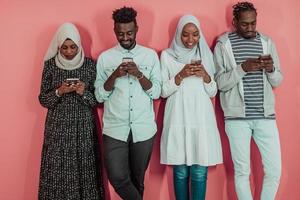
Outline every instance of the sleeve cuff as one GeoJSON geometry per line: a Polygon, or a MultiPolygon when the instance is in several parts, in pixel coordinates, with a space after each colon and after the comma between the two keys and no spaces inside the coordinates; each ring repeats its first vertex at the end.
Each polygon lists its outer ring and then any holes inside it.
{"type": "Polygon", "coordinates": [[[246,73],[243,69],[241,65],[241,64],[236,67],[237,74],[241,77],[243,77],[246,73]]]}
{"type": "MultiPolygon", "coordinates": [[[[209,87],[213,85],[214,81],[211,77],[210,79],[212,80],[208,83],[206,83],[203,81],[205,86],[209,87]]],[[[176,84],[175,83],[175,85],[176,85],[176,84]]]]}
{"type": "Polygon", "coordinates": [[[97,89],[96,87],[95,94],[96,98],[99,103],[100,101],[100,103],[108,99],[110,96],[113,90],[109,91],[107,91],[105,90],[103,85],[101,86],[97,89]]]}
{"type": "Polygon", "coordinates": [[[88,99],[88,96],[91,94],[89,92],[85,90],[82,96],[80,97],[84,100],[88,99]]]}
{"type": "Polygon", "coordinates": [[[270,78],[275,78],[276,76],[276,70],[275,69],[271,72],[266,72],[267,76],[270,78]]]}
{"type": "Polygon", "coordinates": [[[180,83],[178,86],[175,82],[175,77],[176,76],[172,77],[170,81],[171,87],[175,90],[176,90],[180,87],[180,83]]]}
{"type": "Polygon", "coordinates": [[[146,94],[152,99],[156,99],[160,97],[161,91],[161,84],[159,84],[156,82],[152,82],[152,87],[150,89],[146,90],[145,91],[146,94]]]}
{"type": "Polygon", "coordinates": [[[273,68],[271,72],[267,72],[266,70],[266,74],[270,75],[274,74],[275,70],[276,72],[274,65],[273,68]]]}
{"type": "Polygon", "coordinates": [[[108,91],[106,91],[103,85],[102,88],[103,96],[108,98],[112,92],[114,90],[108,91]]]}
{"type": "Polygon", "coordinates": [[[149,89],[145,91],[150,97],[153,97],[153,93],[154,87],[153,89],[154,85],[152,83],[152,87],[149,89]]]}
{"type": "Polygon", "coordinates": [[[213,97],[215,96],[217,92],[217,88],[216,83],[212,78],[211,81],[209,83],[205,83],[204,81],[204,87],[206,91],[209,96],[209,97],[213,97]]]}

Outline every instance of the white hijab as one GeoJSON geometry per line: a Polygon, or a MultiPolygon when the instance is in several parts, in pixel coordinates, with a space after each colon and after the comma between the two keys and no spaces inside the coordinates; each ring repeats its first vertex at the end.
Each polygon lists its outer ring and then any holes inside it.
{"type": "Polygon", "coordinates": [[[71,70],[76,69],[81,67],[84,61],[84,52],[82,48],[80,36],[79,32],[75,26],[71,23],[64,23],[64,24],[60,26],[58,30],[56,32],[51,42],[46,54],[44,58],[44,61],[48,60],[53,57],[55,56],[55,62],[58,67],[65,70],[71,70]],[[67,38],[71,39],[78,47],[78,51],[75,57],[71,60],[65,59],[60,53],[59,49],[64,42],[67,38]]]}
{"type": "Polygon", "coordinates": [[[192,58],[193,59],[201,59],[204,66],[206,70],[211,76],[214,75],[215,71],[213,59],[213,55],[210,48],[209,47],[202,32],[200,27],[200,23],[196,17],[192,15],[185,15],[180,18],[180,19],[177,26],[175,35],[170,46],[167,50],[167,54],[168,53],[178,62],[185,64],[191,63],[192,58]],[[185,47],[181,40],[181,36],[184,26],[189,23],[191,23],[195,25],[199,31],[200,35],[200,38],[198,43],[193,49],[189,49],[185,47]]]}

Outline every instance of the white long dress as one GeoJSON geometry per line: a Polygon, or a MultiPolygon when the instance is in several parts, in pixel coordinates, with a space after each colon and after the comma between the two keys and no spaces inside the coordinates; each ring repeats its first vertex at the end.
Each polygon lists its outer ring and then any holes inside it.
{"type": "Polygon", "coordinates": [[[203,166],[210,166],[222,163],[222,152],[219,134],[215,117],[214,110],[210,97],[214,97],[218,89],[212,75],[211,77],[212,81],[208,84],[204,83],[202,78],[193,76],[184,79],[179,86],[176,85],[174,78],[179,71],[184,67],[184,64],[177,62],[167,53],[164,50],[161,55],[162,81],[163,79],[162,93],[162,97],[167,98],[164,115],[163,130],[161,138],[161,164],[178,165],[185,164],[189,166],[196,164],[203,166]]]}

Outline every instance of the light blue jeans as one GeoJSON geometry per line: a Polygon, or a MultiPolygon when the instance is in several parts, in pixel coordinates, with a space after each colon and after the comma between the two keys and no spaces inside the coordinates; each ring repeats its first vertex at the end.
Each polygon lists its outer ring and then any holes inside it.
{"type": "Polygon", "coordinates": [[[235,186],[237,195],[239,200],[252,200],[249,178],[250,174],[250,142],[252,136],[261,154],[264,173],[263,185],[260,200],[274,200],[279,185],[281,173],[281,152],[280,148],[279,135],[276,123],[276,120],[225,120],[225,129],[229,139],[232,159],[233,159],[235,175],[235,186]]]}
{"type": "Polygon", "coordinates": [[[192,200],[204,200],[205,198],[206,191],[207,173],[207,167],[202,166],[198,165],[187,166],[185,165],[175,165],[174,164],[173,169],[174,186],[175,192],[176,200],[189,200],[189,177],[191,180],[191,194],[192,200]]]}

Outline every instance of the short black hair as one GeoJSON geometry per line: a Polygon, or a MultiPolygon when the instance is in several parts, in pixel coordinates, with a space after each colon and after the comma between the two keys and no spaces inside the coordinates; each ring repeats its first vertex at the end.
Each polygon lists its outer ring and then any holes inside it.
{"type": "Polygon", "coordinates": [[[132,8],[133,7],[128,7],[124,6],[124,7],[117,9],[114,11],[113,12],[112,17],[114,21],[115,25],[117,23],[127,23],[134,22],[136,26],[137,22],[136,21],[137,11],[132,8]]]}
{"type": "Polygon", "coordinates": [[[252,3],[246,1],[244,2],[239,2],[236,4],[232,6],[233,10],[233,14],[234,18],[238,20],[239,16],[241,12],[250,11],[254,11],[257,15],[257,13],[256,9],[252,3]]]}

